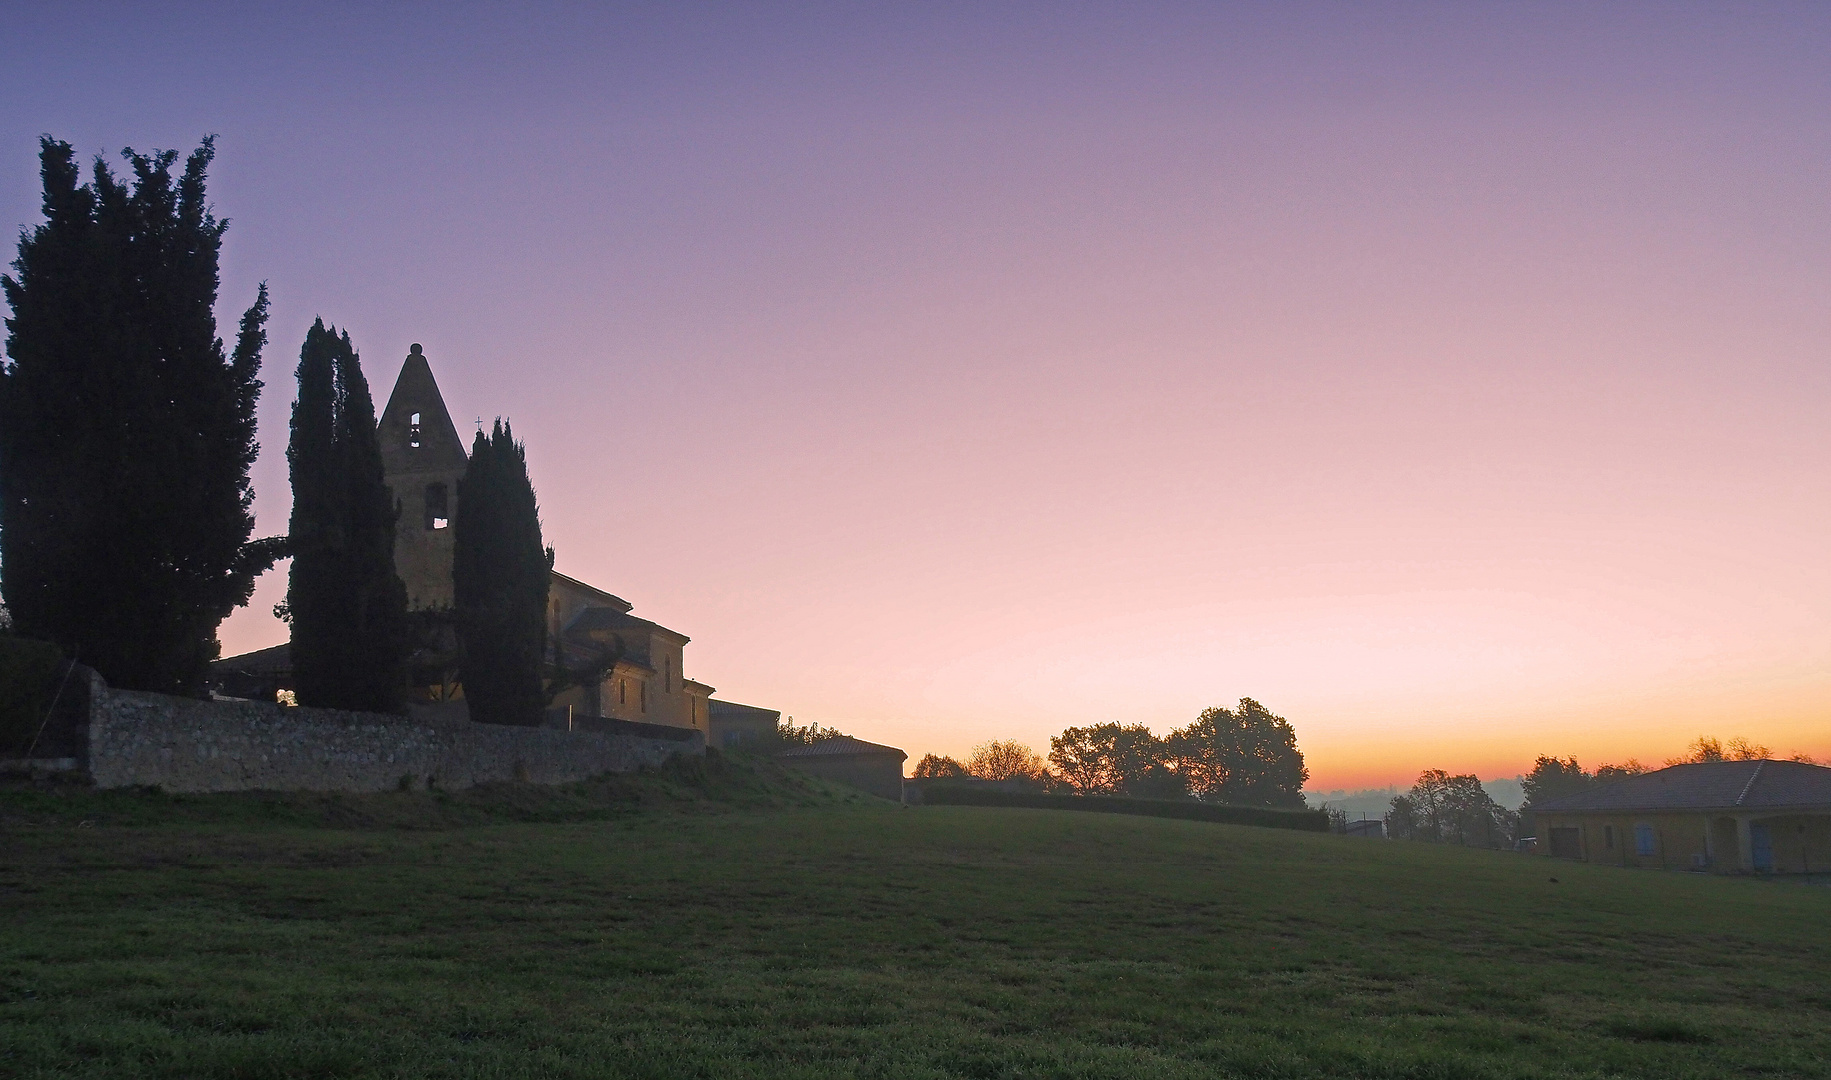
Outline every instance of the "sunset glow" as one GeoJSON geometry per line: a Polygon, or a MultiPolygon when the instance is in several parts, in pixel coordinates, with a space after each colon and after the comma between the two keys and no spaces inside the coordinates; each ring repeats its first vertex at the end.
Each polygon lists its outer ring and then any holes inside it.
{"type": "MultiPolygon", "coordinates": [[[[641,7],[596,14],[489,6],[433,23],[430,8],[302,16],[242,9],[53,8],[2,15],[11,61],[0,73],[0,222],[38,221],[37,136],[48,131],[90,154],[220,139],[210,192],[228,230],[221,318],[232,319],[265,280],[274,295],[256,485],[261,536],[286,529],[286,423],[300,341],[315,315],[349,329],[379,399],[421,341],[459,428],[504,415],[523,439],[559,570],[628,598],[639,614],[691,635],[685,673],[743,701],[924,755],[1011,737],[1043,750],[1062,727],[1113,720],[1168,729],[1248,695],[1294,723],[1317,789],[1408,783],[1424,767],[1513,777],[1539,753],[1658,763],[1704,733],[1831,757],[1831,39],[1827,7],[1345,6],[1164,5],[641,7]]],[[[223,629],[227,653],[282,642],[283,567],[223,629]]]]}

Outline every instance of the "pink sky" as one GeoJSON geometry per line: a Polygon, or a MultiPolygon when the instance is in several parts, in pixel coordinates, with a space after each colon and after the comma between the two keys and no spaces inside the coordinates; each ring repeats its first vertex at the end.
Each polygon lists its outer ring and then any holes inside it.
{"type": "MultiPolygon", "coordinates": [[[[564,10],[388,8],[378,14],[88,8],[0,16],[23,64],[0,73],[0,218],[34,221],[38,132],[94,150],[220,142],[212,196],[229,218],[223,317],[267,280],[275,298],[257,486],[262,531],[286,526],[285,425],[297,346],[314,314],[350,329],[383,400],[410,342],[424,342],[454,417],[507,415],[525,440],[559,569],[625,596],[641,614],[692,635],[687,672],[737,699],[921,753],[962,754],[991,737],[1046,745],[1064,726],[1116,720],[1167,729],[1248,695],[1294,722],[1319,789],[1405,782],[1427,766],[1511,777],[1540,752],[1656,762],[1705,732],[1831,757],[1831,469],[1826,422],[1831,380],[1831,16],[1818,6],[1458,6],[946,6],[564,10]]],[[[277,573],[223,631],[230,652],[282,641],[277,573]]]]}

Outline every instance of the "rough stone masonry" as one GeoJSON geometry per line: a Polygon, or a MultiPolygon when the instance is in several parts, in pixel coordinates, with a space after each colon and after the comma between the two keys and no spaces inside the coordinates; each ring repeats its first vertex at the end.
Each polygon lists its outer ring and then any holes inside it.
{"type": "Polygon", "coordinates": [[[245,790],[298,790],[368,792],[430,786],[456,789],[491,780],[555,784],[661,764],[676,753],[703,753],[704,734],[684,728],[681,736],[497,726],[464,720],[350,712],[245,701],[206,701],[115,689],[91,675],[87,767],[96,787],[157,786],[172,792],[215,792],[245,790]]]}

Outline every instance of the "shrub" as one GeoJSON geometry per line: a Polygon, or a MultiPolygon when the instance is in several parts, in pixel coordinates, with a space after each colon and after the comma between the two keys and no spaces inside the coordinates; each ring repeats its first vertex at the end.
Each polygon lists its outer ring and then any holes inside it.
{"type": "Polygon", "coordinates": [[[52,706],[64,657],[61,650],[50,643],[0,634],[0,757],[21,757],[31,745],[52,706]]]}

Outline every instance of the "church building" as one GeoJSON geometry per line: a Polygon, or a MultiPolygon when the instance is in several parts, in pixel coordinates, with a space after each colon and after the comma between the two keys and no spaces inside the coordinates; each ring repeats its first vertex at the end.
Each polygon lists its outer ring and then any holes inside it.
{"type": "MultiPolygon", "coordinates": [[[[630,602],[554,570],[549,593],[547,636],[550,659],[573,674],[574,683],[555,696],[552,718],[562,723],[601,718],[710,730],[709,699],[714,688],[686,677],[683,653],[690,637],[632,614],[630,602]]],[[[398,511],[395,542],[395,567],[406,587],[410,610],[439,610],[453,606],[453,525],[459,510],[459,483],[467,468],[467,451],[446,407],[422,347],[414,343],[377,425],[385,476],[398,511]]],[[[440,696],[435,688],[422,688],[419,693],[428,700],[440,696]]]]}

